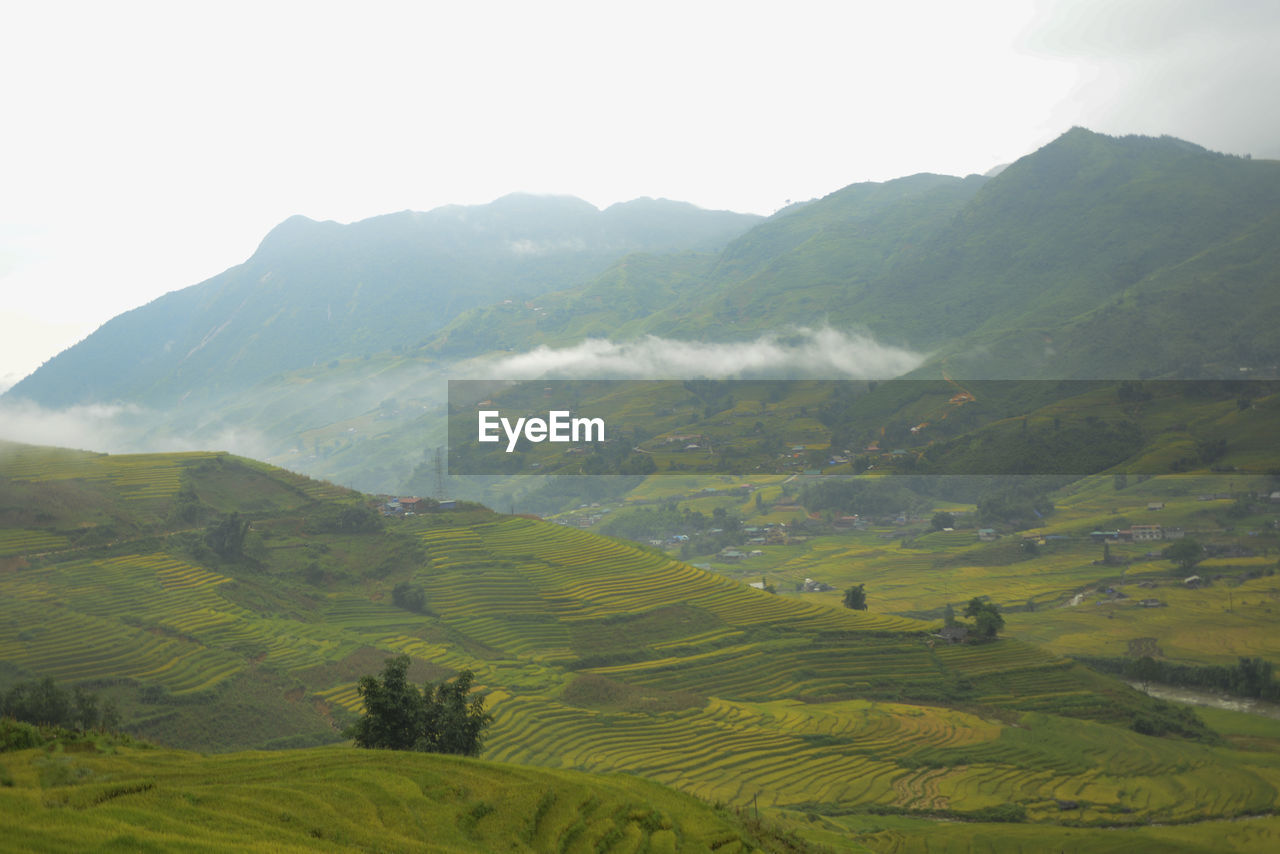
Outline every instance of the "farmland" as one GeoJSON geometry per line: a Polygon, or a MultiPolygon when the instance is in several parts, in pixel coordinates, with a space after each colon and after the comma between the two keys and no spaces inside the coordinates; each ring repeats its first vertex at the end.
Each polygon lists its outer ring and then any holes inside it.
{"type": "MultiPolygon", "coordinates": [[[[46,676],[95,688],[118,703],[133,733],[169,745],[210,752],[315,746],[315,751],[209,757],[211,775],[219,763],[319,763],[351,752],[331,745],[360,706],[354,683],[394,653],[410,655],[415,679],[439,679],[470,668],[495,718],[483,756],[474,773],[535,774],[530,768],[639,775],[709,802],[754,809],[818,842],[843,847],[906,851],[1052,833],[1068,850],[1120,833],[1157,851],[1165,842],[1194,848],[1228,822],[1244,848],[1274,838],[1280,758],[1275,737],[1237,723],[1219,735],[1064,655],[1107,642],[1085,623],[1099,607],[1009,613],[1008,636],[989,644],[949,645],[934,638],[942,605],[986,592],[1003,604],[1055,600],[1116,575],[1116,568],[1092,566],[1093,545],[1045,546],[1041,562],[981,562],[1000,551],[958,532],[886,539],[875,529],[764,549],[771,578],[817,574],[869,583],[871,610],[840,609],[837,594],[773,595],[649,548],[468,505],[348,531],[333,521],[365,500],[350,492],[223,454],[109,458],[18,446],[2,458],[4,541],[35,543],[8,557],[0,576],[0,659],[5,680],[46,676]],[[233,510],[251,520],[241,555],[224,558],[201,546],[199,532],[233,510]],[[37,521],[28,504],[53,482],[65,498],[91,491],[106,504],[65,501],[37,521]],[[401,583],[421,589],[426,607],[418,614],[395,605],[391,593],[401,583]],[[1138,718],[1177,724],[1164,738],[1133,731],[1138,718]],[[180,494],[195,495],[192,518],[179,519],[174,509],[180,494]]],[[[1106,493],[1084,490],[1054,517],[1068,528],[1089,525],[1106,493]]],[[[1231,588],[1234,608],[1261,622],[1266,578],[1231,588]]],[[[119,777],[163,777],[128,752],[94,759],[119,777]]],[[[375,775],[422,758],[361,754],[343,765],[375,775]]],[[[1243,629],[1215,655],[1269,647],[1243,629]]],[[[1195,518],[1191,499],[1164,512],[1195,518]]],[[[28,761],[4,758],[16,781],[28,761]]],[[[362,839],[345,824],[334,838],[362,839]]],[[[1180,644],[1210,655],[1191,635],[1180,644]]],[[[162,810],[162,796],[135,796],[162,810]]]]}
{"type": "Polygon", "coordinates": [[[5,849],[13,851],[162,850],[303,852],[364,850],[461,852],[479,850],[564,851],[628,850],[749,852],[760,849],[761,837],[733,815],[636,777],[605,777],[409,753],[361,751],[347,748],[204,756],[178,751],[111,745],[101,748],[90,742],[51,751],[35,749],[3,755],[4,787],[0,789],[0,811],[6,830],[5,849]]]}

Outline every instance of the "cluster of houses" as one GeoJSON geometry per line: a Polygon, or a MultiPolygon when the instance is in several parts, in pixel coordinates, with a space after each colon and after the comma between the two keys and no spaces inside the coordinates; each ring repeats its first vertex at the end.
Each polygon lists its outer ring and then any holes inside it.
{"type": "Polygon", "coordinates": [[[677,434],[664,437],[660,444],[665,445],[675,444],[679,446],[677,450],[689,452],[703,450],[708,447],[708,443],[705,437],[701,434],[677,434]]]}
{"type": "Polygon", "coordinates": [[[430,510],[450,510],[456,508],[456,500],[448,499],[439,501],[415,496],[395,497],[385,496],[378,496],[381,500],[380,509],[381,514],[386,517],[402,517],[415,515],[430,510]]]}
{"type": "Polygon", "coordinates": [[[1147,524],[1131,525],[1129,529],[1107,530],[1096,530],[1090,533],[1090,537],[1094,542],[1101,543],[1143,542],[1180,539],[1185,535],[1182,527],[1147,524]]]}
{"type": "Polygon", "coordinates": [[[750,550],[749,552],[744,552],[736,548],[729,547],[724,549],[717,553],[717,560],[728,563],[736,563],[748,558],[763,556],[764,552],[759,549],[750,550]]]}

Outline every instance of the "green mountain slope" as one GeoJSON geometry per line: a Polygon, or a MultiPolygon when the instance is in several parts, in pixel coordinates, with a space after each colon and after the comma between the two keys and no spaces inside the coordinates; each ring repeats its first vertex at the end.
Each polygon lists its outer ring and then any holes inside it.
{"type": "MultiPolygon", "coordinates": [[[[884,274],[906,247],[946,224],[987,180],[976,175],[965,179],[924,174],[882,183],[855,184],[815,201],[789,207],[730,243],[715,259],[688,260],[674,258],[626,259],[600,277],[571,290],[541,297],[539,316],[529,317],[495,306],[465,313],[449,326],[428,349],[447,355],[469,355],[500,347],[523,349],[536,344],[566,345],[587,336],[625,338],[641,334],[729,339],[793,324],[869,325],[870,318],[861,315],[846,297],[855,288],[884,274]]],[[[877,330],[892,340],[902,337],[893,329],[877,330]]]]}
{"type": "MultiPolygon", "coordinates": [[[[728,245],[711,268],[666,294],[670,303],[640,317],[627,304],[603,305],[583,324],[583,308],[607,292],[617,275],[539,301],[547,310],[533,328],[509,328],[501,315],[486,311],[460,316],[446,333],[449,348],[496,341],[518,349],[541,343],[568,343],[598,329],[612,329],[620,337],[648,334],[728,340],[789,324],[868,329],[881,340],[933,352],[957,375],[1006,377],[1220,375],[1239,361],[1252,367],[1274,363],[1274,245],[1280,202],[1280,164],[1224,156],[1173,138],[1110,138],[1077,127],[989,179],[920,175],[879,184],[855,185],[811,203],[783,211],[728,245]]],[[[658,287],[674,270],[657,268],[633,286],[658,287]]]]}

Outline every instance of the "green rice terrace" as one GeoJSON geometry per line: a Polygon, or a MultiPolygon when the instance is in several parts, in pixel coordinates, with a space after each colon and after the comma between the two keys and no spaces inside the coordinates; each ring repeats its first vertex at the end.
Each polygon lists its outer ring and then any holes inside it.
{"type": "Polygon", "coordinates": [[[591,775],[406,752],[372,752],[347,748],[234,753],[212,756],[116,744],[103,739],[4,754],[0,810],[6,830],[5,851],[165,850],[298,852],[355,850],[468,852],[479,850],[552,851],[642,850],[654,851],[741,852],[768,850],[769,835],[727,811],[637,777],[591,775]]]}
{"type": "MultiPolygon", "coordinates": [[[[129,734],[166,747],[64,745],[0,755],[0,801],[15,847],[41,851],[109,847],[409,848],[427,824],[447,828],[438,850],[748,850],[782,841],[853,851],[1030,850],[1271,850],[1279,839],[1280,721],[1223,710],[1203,715],[1146,695],[1067,656],[1100,653],[1131,639],[1128,629],[1102,632],[1077,609],[1048,606],[1120,573],[1083,559],[1086,546],[1043,547],[1041,563],[994,560],[1000,546],[942,532],[907,542],[870,530],[760,549],[771,578],[824,574],[837,583],[867,582],[870,610],[840,608],[839,593],[779,595],[746,586],[762,572],[740,566],[705,571],[662,551],[534,519],[499,515],[476,505],[382,520],[366,497],[245,459],[217,453],[114,456],[5,444],[0,447],[0,685],[39,677],[89,687],[117,703],[129,734]],[[339,731],[361,711],[355,682],[403,652],[418,682],[472,670],[494,720],[480,761],[351,750],[339,731]],[[1008,627],[995,642],[952,644],[938,637],[942,606],[984,594],[1004,606],[1035,600],[1045,607],[1008,613],[1008,627]],[[757,812],[782,834],[770,842],[738,819],[757,812]]],[[[1246,620],[1221,639],[1163,635],[1154,623],[1131,626],[1210,659],[1270,650],[1270,641],[1245,641],[1270,613],[1249,603],[1270,596],[1261,577],[1232,603],[1246,620]]],[[[1115,497],[1085,485],[1053,516],[1054,523],[1090,527],[1115,497]]],[[[1129,565],[1124,584],[1158,576],[1154,563],[1129,565]]],[[[1162,512],[1194,518],[1191,496],[1162,512]]]]}

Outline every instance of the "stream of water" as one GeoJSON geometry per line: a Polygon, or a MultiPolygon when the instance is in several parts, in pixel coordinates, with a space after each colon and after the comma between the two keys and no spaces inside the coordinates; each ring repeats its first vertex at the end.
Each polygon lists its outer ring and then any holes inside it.
{"type": "Polygon", "coordinates": [[[1242,698],[1189,688],[1150,683],[1144,689],[1140,683],[1130,682],[1131,686],[1154,697],[1188,704],[1218,708],[1258,715],[1280,720],[1280,704],[1249,698],[1242,698]]]}

